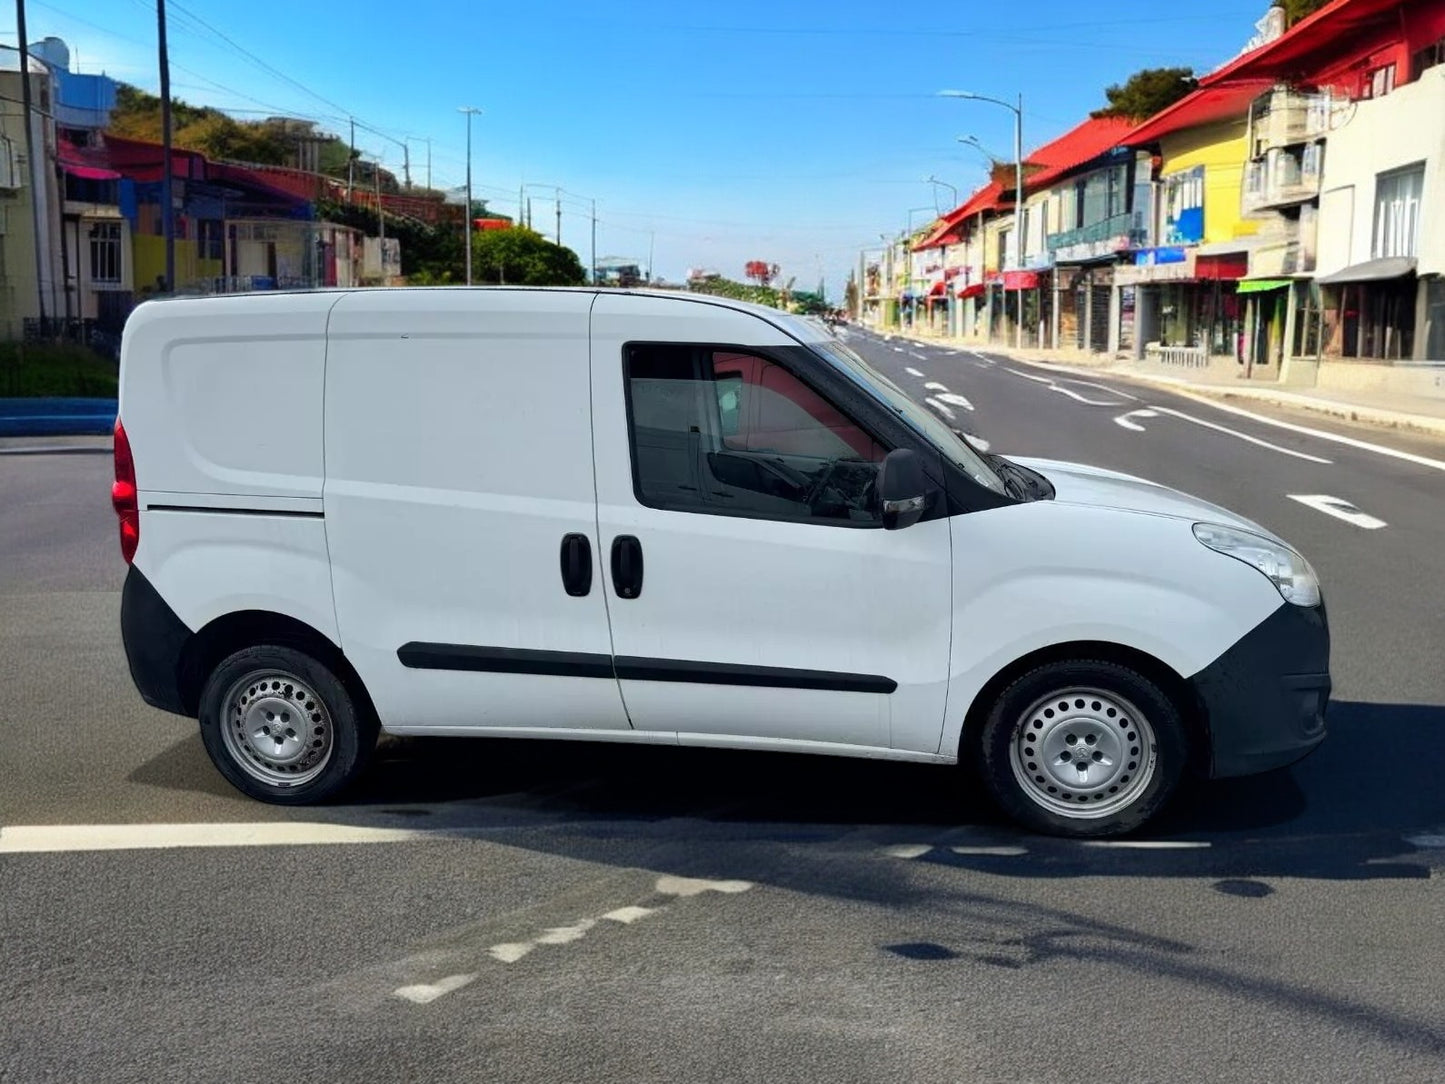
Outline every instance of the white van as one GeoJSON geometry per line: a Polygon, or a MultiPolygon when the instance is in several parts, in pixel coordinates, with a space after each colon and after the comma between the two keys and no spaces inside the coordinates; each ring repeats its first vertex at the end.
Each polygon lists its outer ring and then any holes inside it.
{"type": "Polygon", "coordinates": [[[817,325],[762,308],[683,293],[505,288],[292,293],[158,301],[137,308],[124,331],[114,497],[127,561],[121,625],[134,683],[149,704],[199,719],[208,753],[235,787],[262,801],[302,804],[330,799],[360,773],[379,734],[546,737],[824,753],[971,766],[1015,819],[1041,831],[1095,837],[1136,828],[1161,807],[1186,771],[1217,777],[1264,771],[1298,760],[1322,740],[1329,688],[1327,624],[1314,571],[1296,551],[1257,524],[1181,493],[1109,470],[984,455],[817,325]]]}

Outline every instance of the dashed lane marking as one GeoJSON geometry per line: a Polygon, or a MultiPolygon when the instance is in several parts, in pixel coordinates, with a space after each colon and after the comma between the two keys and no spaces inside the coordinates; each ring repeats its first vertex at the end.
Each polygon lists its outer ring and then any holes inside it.
{"type": "Polygon", "coordinates": [[[1209,848],[1213,845],[1208,841],[1161,841],[1139,840],[1081,840],[1083,846],[1101,848],[1147,850],[1188,850],[1209,848]]]}
{"type": "Polygon", "coordinates": [[[416,984],[399,988],[394,992],[396,996],[419,1005],[427,1004],[446,994],[463,987],[476,979],[477,974],[456,974],[444,978],[433,984],[416,984]]]}
{"type": "Polygon", "coordinates": [[[970,401],[965,397],[956,393],[947,392],[938,395],[937,398],[941,402],[970,411],[974,411],[974,407],[970,401]]]}
{"type": "Polygon", "coordinates": [[[1322,513],[1367,530],[1376,530],[1387,526],[1386,521],[1365,513],[1351,503],[1340,498],[1328,495],[1307,495],[1287,494],[1288,498],[1312,508],[1322,513]]]}
{"type": "Polygon", "coordinates": [[[955,854],[962,856],[1014,857],[1028,854],[1027,848],[1016,846],[954,846],[949,849],[955,854]]]}
{"type": "Polygon", "coordinates": [[[937,397],[929,397],[925,399],[925,403],[945,418],[950,421],[956,420],[956,412],[949,406],[940,401],[937,397]]]}
{"type": "Polygon", "coordinates": [[[926,389],[938,392],[948,392],[949,388],[945,385],[936,381],[930,381],[924,385],[926,389]]]}
{"type": "Polygon", "coordinates": [[[921,379],[925,377],[924,373],[917,369],[912,367],[906,367],[904,371],[913,376],[921,379]]]}
{"type": "Polygon", "coordinates": [[[909,860],[921,857],[932,850],[932,844],[896,844],[883,848],[883,854],[888,857],[909,860]]]}

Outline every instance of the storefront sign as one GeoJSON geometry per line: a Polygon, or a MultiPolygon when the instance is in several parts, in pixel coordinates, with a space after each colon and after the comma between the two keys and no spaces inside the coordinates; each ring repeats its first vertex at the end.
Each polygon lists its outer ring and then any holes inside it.
{"type": "Polygon", "coordinates": [[[1129,237],[1124,235],[1102,240],[1071,245],[1055,250],[1055,260],[1059,263],[1073,263],[1108,258],[1127,251],[1129,247],[1129,237]]]}
{"type": "Polygon", "coordinates": [[[1147,253],[1156,258],[1150,262],[1136,261],[1135,266],[1123,265],[1115,268],[1115,282],[1118,286],[1166,282],[1190,281],[1196,277],[1196,257],[1193,249],[1157,249],[1153,250],[1141,250],[1135,257],[1143,256],[1147,253]],[[1157,254],[1167,254],[1164,260],[1157,259],[1157,254]]]}

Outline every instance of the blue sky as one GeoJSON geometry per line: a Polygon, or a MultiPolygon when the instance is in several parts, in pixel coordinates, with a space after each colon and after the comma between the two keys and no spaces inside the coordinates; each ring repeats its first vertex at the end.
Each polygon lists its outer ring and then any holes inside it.
{"type": "MultiPolygon", "coordinates": [[[[1103,101],[1102,88],[1144,66],[1187,65],[1206,71],[1241,51],[1268,0],[1209,0],[1188,4],[1117,0],[1108,6],[1037,0],[1029,4],[882,5],[851,0],[740,0],[713,7],[646,0],[531,0],[509,3],[457,0],[356,0],[324,7],[301,0],[169,0],[173,94],[252,117],[283,113],[306,116],[344,134],[347,115],[364,125],[357,145],[400,173],[403,137],[411,137],[413,180],[424,181],[427,137],[431,137],[433,183],[459,184],[464,176],[464,104],[485,110],[473,122],[474,187],[504,212],[516,212],[518,184],[528,182],[536,226],[554,231],[553,185],[566,189],[561,240],[590,258],[587,200],[598,200],[598,256],[654,257],[655,271],[673,281],[700,265],[739,279],[747,259],[774,261],[809,289],[824,275],[835,298],[862,248],[952,205],[952,191],[923,181],[932,174],[966,194],[984,178],[984,159],[955,139],[970,134],[1001,156],[1011,152],[1012,115],[997,107],[935,97],[941,87],[1025,99],[1025,144],[1036,145],[1065,131],[1103,101]]],[[[30,37],[61,36],[71,44],[79,71],[100,71],[156,89],[154,0],[27,0],[30,37]]],[[[0,11],[0,41],[14,44],[13,6],[0,11]]]]}

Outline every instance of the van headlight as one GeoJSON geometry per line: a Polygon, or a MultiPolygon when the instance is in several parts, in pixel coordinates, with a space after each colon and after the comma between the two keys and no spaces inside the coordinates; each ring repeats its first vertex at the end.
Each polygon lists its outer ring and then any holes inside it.
{"type": "Polygon", "coordinates": [[[1262,536],[1235,528],[1206,523],[1196,523],[1193,527],[1194,535],[1204,546],[1256,568],[1272,581],[1286,601],[1302,607],[1317,607],[1322,599],[1316,574],[1305,558],[1285,545],[1262,536]]]}

